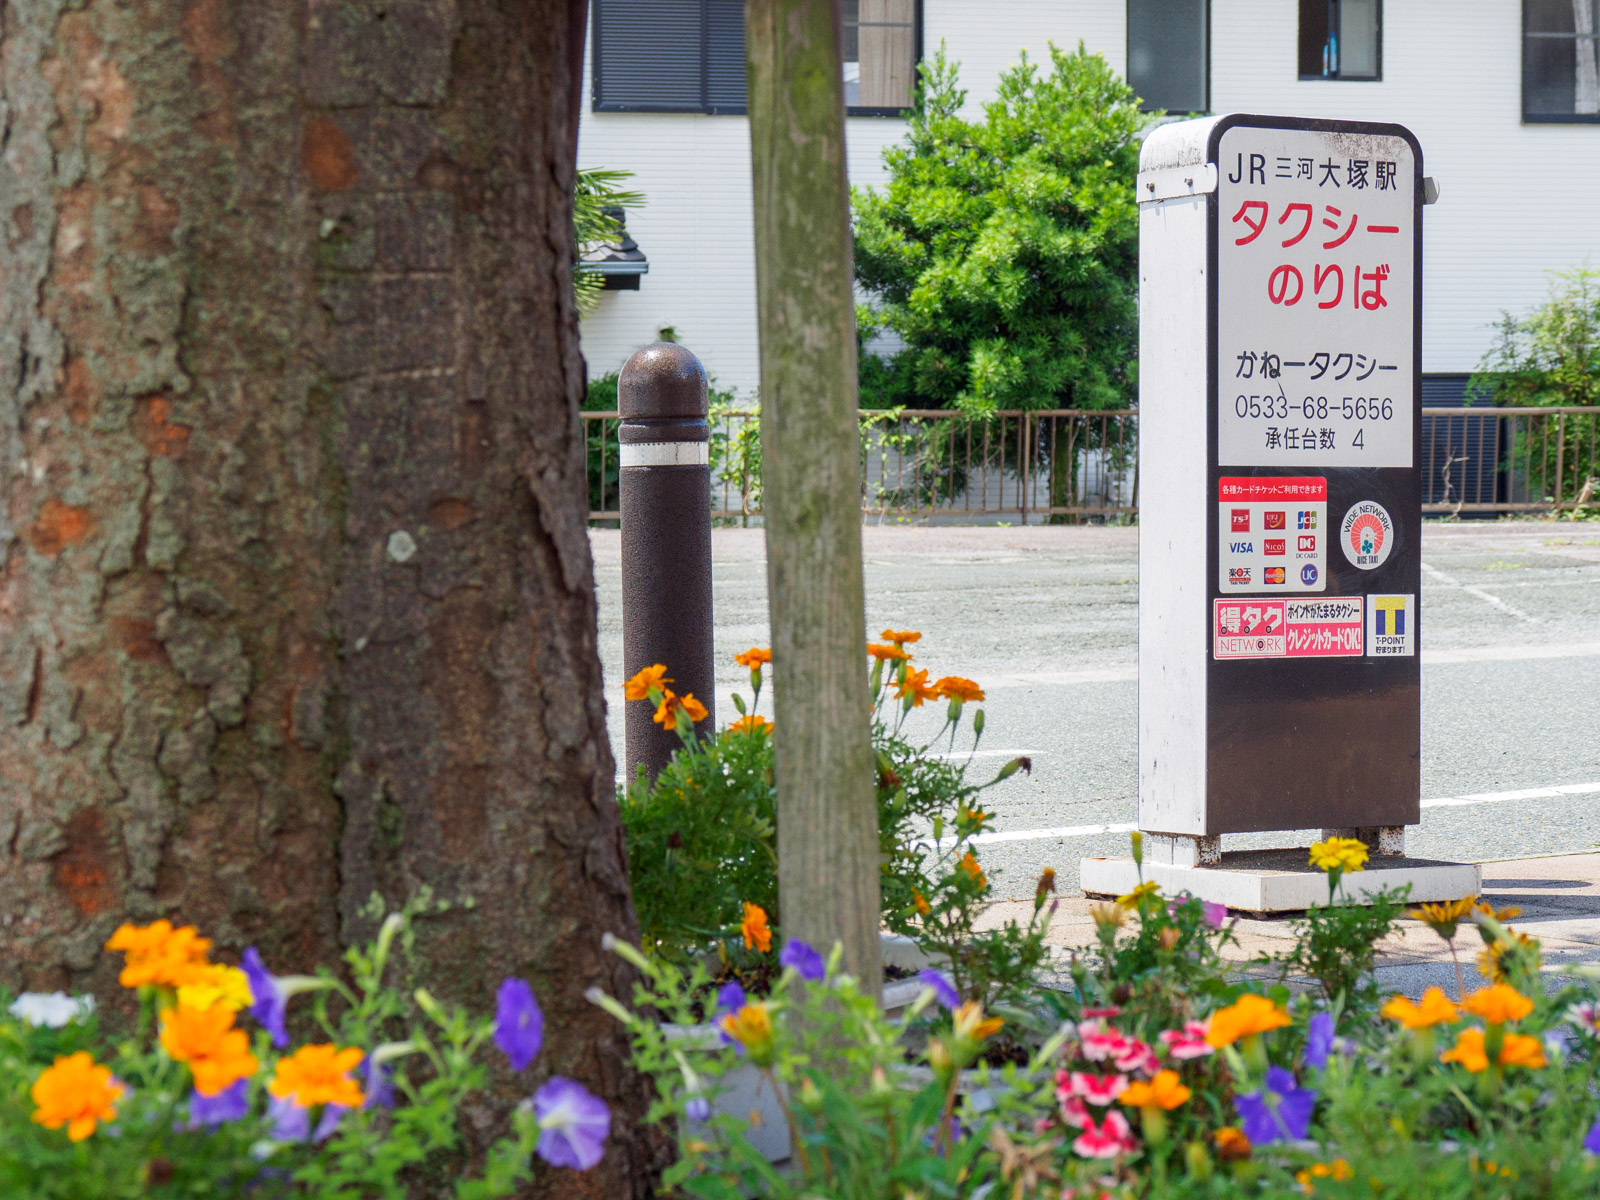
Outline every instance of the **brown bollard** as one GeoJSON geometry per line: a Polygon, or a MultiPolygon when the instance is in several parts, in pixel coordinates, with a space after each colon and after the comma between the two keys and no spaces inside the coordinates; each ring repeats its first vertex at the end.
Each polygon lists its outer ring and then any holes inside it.
{"type": "MultiPolygon", "coordinates": [[[[638,350],[625,364],[619,377],[621,558],[625,679],[656,663],[666,665],[672,691],[680,696],[691,694],[705,706],[709,715],[696,728],[703,736],[715,728],[707,376],[695,355],[677,344],[662,342],[638,350]]],[[[654,709],[644,701],[625,703],[625,765],[630,782],[641,767],[653,778],[682,744],[674,729],[654,723],[654,709]]]]}

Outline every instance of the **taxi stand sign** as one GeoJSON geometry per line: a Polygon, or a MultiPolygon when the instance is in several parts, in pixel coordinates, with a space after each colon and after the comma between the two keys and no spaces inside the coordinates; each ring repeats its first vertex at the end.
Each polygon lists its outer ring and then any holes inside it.
{"type": "Polygon", "coordinates": [[[1395,125],[1236,115],[1164,125],[1143,146],[1140,177],[1140,457],[1142,474],[1140,561],[1140,829],[1215,844],[1221,833],[1312,828],[1394,829],[1420,820],[1420,680],[1418,658],[1420,519],[1419,436],[1422,156],[1414,136],[1395,125]]]}

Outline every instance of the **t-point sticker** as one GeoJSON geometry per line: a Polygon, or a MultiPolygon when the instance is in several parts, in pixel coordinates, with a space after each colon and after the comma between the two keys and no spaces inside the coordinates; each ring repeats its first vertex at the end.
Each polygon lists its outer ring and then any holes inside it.
{"type": "Polygon", "coordinates": [[[1382,505],[1372,501],[1360,501],[1348,510],[1341,525],[1340,542],[1346,558],[1354,565],[1363,570],[1371,570],[1385,563],[1394,545],[1394,528],[1390,516],[1382,505]]]}
{"type": "Polygon", "coordinates": [[[1273,594],[1325,591],[1326,587],[1326,553],[1322,537],[1316,532],[1326,525],[1327,480],[1323,477],[1240,477],[1219,480],[1219,539],[1218,590],[1224,594],[1258,591],[1273,594]],[[1286,563],[1291,543],[1295,548],[1292,568],[1286,563]],[[1296,530],[1292,544],[1288,531],[1296,530]]]}
{"type": "Polygon", "coordinates": [[[1415,642],[1416,599],[1414,594],[1392,595],[1369,594],[1366,599],[1366,652],[1368,656],[1415,656],[1415,642]]]}

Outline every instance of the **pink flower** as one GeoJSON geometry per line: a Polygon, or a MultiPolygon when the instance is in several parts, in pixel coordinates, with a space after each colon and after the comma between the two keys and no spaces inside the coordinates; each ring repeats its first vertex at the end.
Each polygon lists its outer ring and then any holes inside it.
{"type": "Polygon", "coordinates": [[[1204,1023],[1191,1021],[1181,1030],[1165,1030],[1159,1036],[1161,1041],[1167,1046],[1169,1056],[1174,1059],[1185,1060],[1208,1056],[1215,1052],[1206,1039],[1207,1027],[1204,1023]]]}
{"type": "Polygon", "coordinates": [[[1594,1036],[1600,1033],[1600,1010],[1594,1003],[1583,1003],[1574,1006],[1567,1011],[1567,1020],[1587,1034],[1594,1036]]]}
{"type": "Polygon", "coordinates": [[[1113,1018],[1121,1014],[1120,1008],[1113,1006],[1109,1007],[1084,1009],[1082,1015],[1086,1018],[1113,1018]]]}
{"type": "Polygon", "coordinates": [[[1111,1105],[1129,1084],[1126,1076],[1118,1074],[1097,1075],[1081,1072],[1072,1072],[1070,1082],[1073,1095],[1080,1097],[1090,1104],[1102,1107],[1111,1105]]]}
{"type": "Polygon", "coordinates": [[[1081,1041],[1080,1051],[1083,1057],[1093,1062],[1100,1062],[1124,1053],[1130,1043],[1122,1033],[1113,1029],[1107,1029],[1101,1019],[1081,1022],[1078,1028],[1081,1041]]]}
{"type": "Polygon", "coordinates": [[[1052,1125],[1052,1119],[1047,1116],[1041,1116],[1034,1121],[1033,1131],[1036,1136],[1041,1136],[1048,1132],[1052,1125]]]}
{"type": "Polygon", "coordinates": [[[1159,1062],[1153,1049],[1138,1039],[1126,1038],[1123,1046],[1115,1055],[1113,1061],[1118,1070],[1130,1073],[1155,1074],[1159,1069],[1159,1062]]]}
{"type": "Polygon", "coordinates": [[[1069,1127],[1081,1130],[1093,1125],[1093,1119],[1087,1107],[1081,1098],[1069,1095],[1061,1098],[1061,1115],[1063,1123],[1069,1127]]]}
{"type": "Polygon", "coordinates": [[[1099,1159],[1115,1158],[1138,1149],[1128,1122],[1120,1112],[1112,1111],[1107,1113],[1102,1123],[1098,1126],[1090,1119],[1083,1131],[1073,1142],[1073,1149],[1080,1157],[1099,1159]]]}

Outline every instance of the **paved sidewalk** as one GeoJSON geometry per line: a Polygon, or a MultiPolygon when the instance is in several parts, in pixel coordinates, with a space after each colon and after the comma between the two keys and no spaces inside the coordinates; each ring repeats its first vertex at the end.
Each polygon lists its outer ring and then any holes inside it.
{"type": "MultiPolygon", "coordinates": [[[[1483,862],[1483,899],[1498,908],[1516,906],[1523,912],[1507,924],[1540,940],[1547,971],[1581,963],[1600,966],[1600,852],[1483,862]]],[[[1418,998],[1426,987],[1438,985],[1454,998],[1458,981],[1448,948],[1431,929],[1419,922],[1408,920],[1382,945],[1376,973],[1384,989],[1418,998]]],[[[1286,951],[1294,940],[1289,918],[1267,920],[1239,919],[1234,929],[1240,945],[1229,949],[1228,957],[1241,961],[1286,951]]],[[[1064,952],[1097,944],[1087,898],[1064,897],[1052,926],[1049,942],[1064,952]]],[[[1462,924],[1455,941],[1469,991],[1485,982],[1472,963],[1482,944],[1474,925],[1462,924]]],[[[1026,920],[1032,901],[1006,900],[991,907],[983,924],[998,924],[1009,917],[1026,920]]]]}

